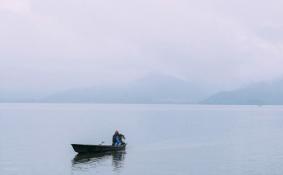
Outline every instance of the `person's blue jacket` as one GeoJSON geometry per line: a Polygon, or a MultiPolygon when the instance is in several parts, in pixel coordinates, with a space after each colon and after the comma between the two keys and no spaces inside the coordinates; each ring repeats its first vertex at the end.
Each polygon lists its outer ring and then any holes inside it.
{"type": "Polygon", "coordinates": [[[112,138],[112,144],[113,146],[116,145],[124,144],[123,139],[125,139],[125,137],[122,133],[121,135],[118,131],[116,131],[112,138]]]}

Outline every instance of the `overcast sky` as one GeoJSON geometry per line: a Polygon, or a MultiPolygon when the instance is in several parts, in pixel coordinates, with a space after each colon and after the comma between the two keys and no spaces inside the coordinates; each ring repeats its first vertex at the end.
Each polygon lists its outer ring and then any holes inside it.
{"type": "Polygon", "coordinates": [[[283,76],[283,0],[277,0],[146,0],[104,0],[100,1],[94,0],[0,0],[0,89],[57,89],[73,87],[80,87],[105,84],[122,84],[150,73],[171,75],[194,82],[201,83],[214,87],[232,88],[258,81],[275,79],[283,76]]]}

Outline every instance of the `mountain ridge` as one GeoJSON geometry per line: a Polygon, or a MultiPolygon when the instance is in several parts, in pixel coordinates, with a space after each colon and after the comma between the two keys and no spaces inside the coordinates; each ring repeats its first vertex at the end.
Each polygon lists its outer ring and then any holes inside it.
{"type": "Polygon", "coordinates": [[[45,98],[41,99],[41,101],[48,102],[74,102],[81,103],[79,102],[100,103],[196,103],[203,98],[203,93],[200,88],[184,80],[179,79],[175,77],[161,75],[157,76],[147,76],[124,85],[119,87],[94,87],[79,89],[74,89],[67,91],[55,94],[45,98]]]}
{"type": "Polygon", "coordinates": [[[200,104],[221,104],[226,105],[224,104],[231,105],[283,105],[283,79],[278,79],[278,80],[270,82],[265,82],[255,83],[245,87],[230,91],[225,91],[219,92],[215,94],[200,102],[200,104]]]}

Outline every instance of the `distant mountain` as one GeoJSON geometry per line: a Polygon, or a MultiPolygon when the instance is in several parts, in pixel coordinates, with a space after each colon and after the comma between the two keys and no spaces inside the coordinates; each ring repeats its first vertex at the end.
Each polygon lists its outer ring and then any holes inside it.
{"type": "Polygon", "coordinates": [[[121,87],[96,87],[80,89],[74,89],[54,94],[45,98],[40,99],[39,102],[71,102],[78,103],[82,102],[91,103],[195,103],[204,98],[205,94],[201,89],[186,81],[173,77],[169,76],[157,75],[151,75],[132,82],[121,87]]]}
{"type": "Polygon", "coordinates": [[[6,90],[0,89],[0,103],[6,103],[15,102],[19,103],[30,102],[34,102],[40,98],[42,94],[31,92],[22,91],[10,90],[6,90]]]}
{"type": "Polygon", "coordinates": [[[283,80],[279,80],[268,83],[259,83],[253,84],[245,88],[241,88],[236,90],[230,91],[221,92],[214,95],[213,95],[200,103],[205,104],[225,104],[246,105],[283,105],[283,80]]]}
{"type": "Polygon", "coordinates": [[[55,93],[49,92],[36,92],[32,91],[28,92],[24,91],[6,90],[0,89],[0,103],[23,103],[27,102],[60,103],[148,103],[181,104],[179,103],[198,104],[213,104],[236,105],[283,105],[283,79],[267,83],[256,83],[244,88],[242,88],[230,91],[225,91],[214,94],[214,95],[206,89],[204,89],[192,83],[175,77],[162,75],[150,75],[143,78],[131,82],[119,87],[93,87],[76,89],[72,89],[55,93]]]}

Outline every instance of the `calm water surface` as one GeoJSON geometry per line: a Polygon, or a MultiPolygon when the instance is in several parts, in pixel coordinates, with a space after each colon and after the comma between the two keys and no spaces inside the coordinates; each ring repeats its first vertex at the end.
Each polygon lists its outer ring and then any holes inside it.
{"type": "Polygon", "coordinates": [[[92,174],[109,175],[113,174],[126,175],[142,175],[146,174],[159,175],[181,175],[185,174],[196,175],[278,175],[283,173],[283,106],[205,106],[183,105],[108,105],[86,104],[0,104],[0,175],[88,175],[92,174]],[[118,128],[127,138],[128,147],[126,151],[108,154],[101,154],[77,155],[71,148],[70,143],[97,144],[103,141],[107,144],[111,143],[112,134],[118,128]]]}

